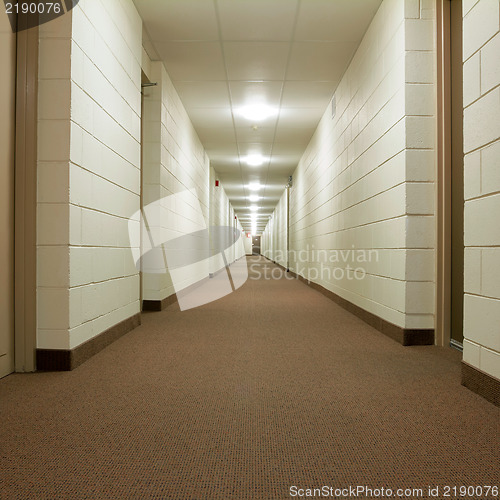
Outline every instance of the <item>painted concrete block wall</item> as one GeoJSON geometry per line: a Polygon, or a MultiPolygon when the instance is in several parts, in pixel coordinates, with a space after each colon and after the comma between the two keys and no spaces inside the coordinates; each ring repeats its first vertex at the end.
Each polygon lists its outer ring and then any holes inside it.
{"type": "Polygon", "coordinates": [[[274,212],[270,217],[268,222],[261,236],[261,254],[270,260],[274,261],[274,244],[273,240],[274,228],[274,212]]]}
{"type": "Polygon", "coordinates": [[[434,138],[435,134],[434,97],[434,2],[411,0],[384,0],[335,93],[335,113],[328,107],[294,174],[294,184],[290,192],[290,269],[392,323],[405,328],[434,328],[434,138]],[[360,274],[352,270],[359,267],[364,271],[360,274]]]}
{"type": "MultiPolygon", "coordinates": [[[[216,171],[209,166],[209,160],[163,64],[153,61],[143,52],[143,66],[148,72],[148,77],[156,86],[148,87],[144,90],[143,179],[143,203],[145,207],[161,204],[160,212],[147,223],[148,231],[158,243],[177,238],[215,226],[237,227],[237,221],[222,184],[215,188],[216,171]]],[[[225,265],[221,257],[210,260],[192,264],[190,268],[175,274],[175,287],[171,271],[156,273],[143,272],[143,299],[148,300],[162,300],[187,287],[207,278],[210,273],[215,273],[225,265]]],[[[230,248],[226,253],[228,263],[235,261],[236,251],[230,248]]],[[[143,248],[147,243],[148,234],[143,234],[143,248]]]]}
{"type": "MultiPolygon", "coordinates": [[[[143,183],[144,187],[143,198],[144,207],[154,203],[160,203],[162,208],[155,221],[149,222],[152,231],[158,231],[159,239],[158,243],[180,237],[195,231],[206,229],[209,222],[209,160],[162,62],[150,62],[150,79],[158,85],[145,89],[144,118],[143,183]]],[[[188,286],[207,277],[209,272],[207,265],[200,262],[192,265],[180,278],[175,278],[175,287],[170,273],[143,273],[143,297],[147,300],[161,300],[188,286]]]]}
{"type": "Polygon", "coordinates": [[[288,210],[287,203],[287,191],[285,190],[278,204],[274,213],[275,218],[274,229],[273,227],[274,233],[273,238],[275,250],[274,257],[274,261],[278,264],[286,268],[288,264],[287,239],[288,232],[287,223],[287,214],[288,210]]]}
{"type": "Polygon", "coordinates": [[[287,215],[287,191],[285,190],[276,207],[261,237],[261,253],[266,257],[280,265],[287,268],[288,245],[287,236],[288,238],[287,215]]]}
{"type": "Polygon", "coordinates": [[[128,219],[139,209],[140,193],[140,146],[142,22],[131,0],[82,0],[71,13],[41,27],[40,40],[38,225],[38,348],[71,349],[94,337],[108,328],[139,312],[139,276],[133,262],[128,231],[128,219]]]}
{"type": "Polygon", "coordinates": [[[498,0],[480,0],[463,3],[464,152],[464,192],[465,196],[464,229],[465,248],[464,347],[464,361],[500,380],[500,226],[498,222],[500,215],[500,9],[498,0]]]}
{"type": "MultiPolygon", "coordinates": [[[[210,228],[221,227],[228,227],[230,220],[230,204],[219,177],[212,166],[210,169],[210,228]],[[216,180],[219,180],[219,186],[216,186],[216,180]]],[[[210,273],[214,274],[221,270],[224,266],[224,262],[222,257],[218,258],[214,258],[210,263],[210,273]]]]}
{"type": "Polygon", "coordinates": [[[252,241],[251,237],[248,237],[245,232],[243,235],[243,238],[244,252],[246,256],[252,255],[252,241]]]}

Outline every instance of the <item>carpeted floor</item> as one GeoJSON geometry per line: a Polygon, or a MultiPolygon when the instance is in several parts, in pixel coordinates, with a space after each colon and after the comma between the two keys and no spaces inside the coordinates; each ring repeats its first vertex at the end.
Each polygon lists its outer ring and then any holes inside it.
{"type": "MultiPolygon", "coordinates": [[[[436,347],[401,347],[297,280],[249,280],[241,289],[227,297],[197,309],[181,312],[175,305],[162,312],[145,314],[142,327],[133,331],[72,372],[12,375],[0,381],[0,499],[65,499],[285,499],[299,491],[291,488],[368,486],[375,488],[396,488],[423,488],[423,497],[415,493],[401,498],[429,498],[428,487],[441,486],[437,498],[446,498],[443,486],[486,486],[500,483],[500,410],[460,385],[460,353],[436,347]]],[[[253,259],[253,268],[273,265],[253,259]]],[[[490,493],[489,497],[476,495],[459,498],[496,498],[490,493]]],[[[371,498],[366,492],[352,498],[371,498]]]]}

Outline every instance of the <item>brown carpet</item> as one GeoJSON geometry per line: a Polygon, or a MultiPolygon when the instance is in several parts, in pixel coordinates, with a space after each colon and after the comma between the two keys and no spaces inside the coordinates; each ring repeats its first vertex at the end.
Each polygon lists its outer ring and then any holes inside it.
{"type": "MultiPolygon", "coordinates": [[[[240,290],[221,300],[183,313],[174,305],[163,312],[145,314],[142,325],[72,372],[12,375],[0,381],[0,498],[5,499],[283,499],[290,498],[290,487],[345,487],[361,485],[383,488],[423,488],[426,499],[429,486],[498,485],[500,478],[500,410],[460,385],[460,354],[450,349],[430,347],[401,347],[297,280],[249,280],[240,290]]],[[[253,259],[253,266],[274,265],[253,259]]],[[[476,495],[460,498],[495,498],[476,495]]],[[[356,498],[371,498],[366,492],[356,498]]],[[[445,498],[442,488],[437,498],[445,498]]],[[[413,494],[401,498],[420,498],[413,494]]]]}

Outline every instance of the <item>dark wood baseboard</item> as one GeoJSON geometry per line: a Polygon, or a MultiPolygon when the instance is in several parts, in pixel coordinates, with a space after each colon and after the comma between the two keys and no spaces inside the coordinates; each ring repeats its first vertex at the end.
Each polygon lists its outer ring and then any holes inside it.
{"type": "Polygon", "coordinates": [[[293,276],[322,294],[385,335],[396,341],[404,346],[427,345],[434,345],[434,329],[409,329],[400,327],[389,322],[371,313],[330,291],[318,284],[308,280],[292,271],[264,256],[268,260],[269,260],[282,269],[288,272],[293,276]]]}
{"type": "Polygon", "coordinates": [[[138,312],[137,314],[117,324],[90,340],[71,350],[37,349],[36,354],[36,363],[38,371],[70,371],[76,368],[115,341],[141,324],[141,316],[138,312]]]}
{"type": "MultiPolygon", "coordinates": [[[[164,299],[160,300],[143,300],[142,307],[143,312],[159,312],[163,310],[169,306],[178,302],[177,294],[175,293],[164,299]]],[[[199,281],[180,291],[179,293],[185,293],[187,294],[207,282],[207,281],[226,269],[224,266],[223,268],[215,273],[211,273],[208,277],[204,278],[199,281]]]]}
{"type": "Polygon", "coordinates": [[[461,381],[463,386],[474,392],[495,405],[500,407],[500,380],[493,377],[478,369],[463,361],[462,362],[462,372],[461,381]]]}
{"type": "Polygon", "coordinates": [[[177,297],[175,293],[170,296],[164,299],[160,300],[143,300],[142,305],[142,311],[147,312],[158,312],[163,310],[167,307],[177,302],[177,297]]]}

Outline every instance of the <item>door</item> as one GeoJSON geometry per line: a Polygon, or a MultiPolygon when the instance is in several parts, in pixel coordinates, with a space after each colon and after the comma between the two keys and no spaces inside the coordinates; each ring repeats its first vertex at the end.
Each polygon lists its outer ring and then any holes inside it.
{"type": "Polygon", "coordinates": [[[464,165],[463,140],[463,99],[462,38],[462,0],[454,0],[449,2],[450,8],[450,36],[451,116],[451,214],[451,294],[450,345],[461,350],[463,342],[463,317],[464,283],[464,181],[463,171],[464,165]]]}
{"type": "Polygon", "coordinates": [[[2,70],[0,74],[0,135],[0,378],[14,371],[14,160],[15,138],[15,93],[16,71],[16,35],[13,33],[7,15],[0,14],[0,62],[2,70]]]}
{"type": "Polygon", "coordinates": [[[260,255],[261,240],[261,236],[253,236],[252,241],[252,254],[255,255],[260,255]]]}

